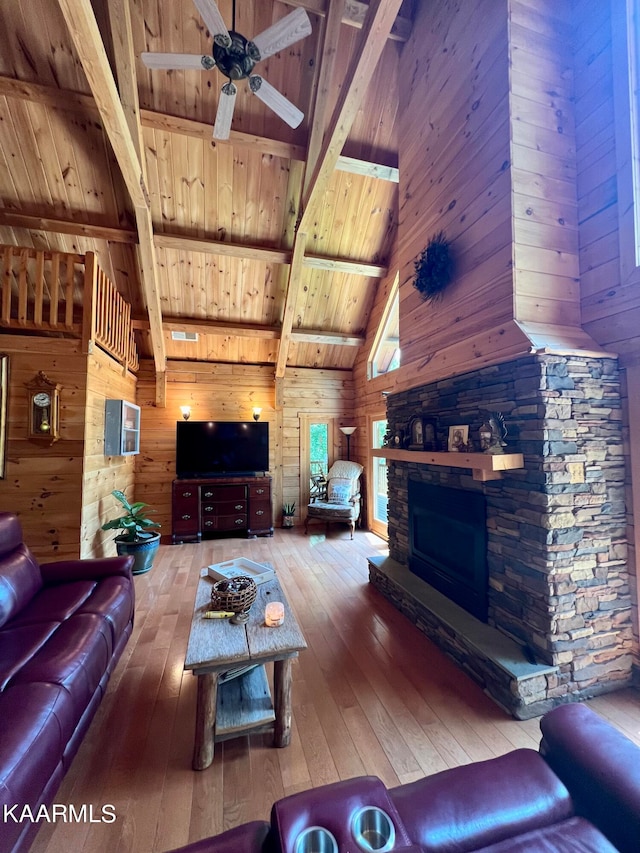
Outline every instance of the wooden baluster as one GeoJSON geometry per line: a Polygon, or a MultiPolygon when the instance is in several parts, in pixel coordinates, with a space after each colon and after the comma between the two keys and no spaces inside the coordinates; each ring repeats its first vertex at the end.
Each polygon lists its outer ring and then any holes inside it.
{"type": "Polygon", "coordinates": [[[2,298],[2,324],[9,325],[11,316],[11,295],[12,273],[12,267],[13,247],[5,246],[3,253],[3,269],[2,298]]]}
{"type": "Polygon", "coordinates": [[[20,261],[18,287],[18,324],[25,325],[27,321],[27,297],[28,279],[27,275],[28,265],[28,249],[22,249],[20,252],[20,261]]]}
{"type": "Polygon", "coordinates": [[[45,253],[41,249],[36,255],[35,288],[34,315],[34,323],[36,327],[42,327],[43,323],[44,280],[44,275],[45,253]]]}
{"type": "Polygon", "coordinates": [[[96,256],[94,252],[87,252],[85,256],[85,264],[83,284],[82,331],[82,353],[88,353],[95,336],[97,297],[97,277],[98,269],[96,256]]]}
{"type": "Polygon", "coordinates": [[[52,256],[51,275],[51,288],[50,311],[50,325],[54,328],[58,326],[59,295],[60,285],[60,253],[54,252],[52,256]]]}
{"type": "Polygon", "coordinates": [[[65,326],[70,330],[73,326],[73,318],[74,278],[75,270],[74,259],[72,255],[67,255],[66,261],[67,263],[66,277],[65,294],[65,326]]]}

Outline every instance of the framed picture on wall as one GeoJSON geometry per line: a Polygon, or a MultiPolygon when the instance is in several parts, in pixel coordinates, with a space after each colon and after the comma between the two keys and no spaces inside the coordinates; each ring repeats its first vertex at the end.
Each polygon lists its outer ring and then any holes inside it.
{"type": "Polygon", "coordinates": [[[9,382],[9,378],[8,374],[9,368],[9,358],[7,354],[0,354],[0,477],[2,480],[5,476],[6,445],[7,441],[7,425],[9,382]]]}

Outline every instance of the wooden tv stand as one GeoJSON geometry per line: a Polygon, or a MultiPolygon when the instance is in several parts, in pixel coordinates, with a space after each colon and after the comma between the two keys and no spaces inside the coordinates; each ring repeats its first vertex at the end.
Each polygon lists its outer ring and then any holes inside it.
{"type": "Polygon", "coordinates": [[[272,480],[270,476],[253,476],[220,477],[208,479],[175,479],[172,484],[172,543],[198,542],[206,538],[238,531],[245,533],[249,538],[261,535],[273,535],[272,480]]]}

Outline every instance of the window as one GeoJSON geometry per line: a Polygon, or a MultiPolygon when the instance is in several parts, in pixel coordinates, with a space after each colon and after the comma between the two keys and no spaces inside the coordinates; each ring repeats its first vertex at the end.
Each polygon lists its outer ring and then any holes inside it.
{"type": "Polygon", "coordinates": [[[400,365],[399,328],[399,276],[397,272],[396,275],[379,328],[374,340],[368,364],[368,378],[371,379],[397,369],[400,365]]]}
{"type": "MultiPolygon", "coordinates": [[[[372,488],[368,497],[369,504],[368,511],[370,521],[369,526],[372,531],[383,538],[387,538],[388,532],[387,526],[388,516],[387,460],[384,458],[371,456],[371,478],[372,488]]],[[[373,416],[370,424],[371,448],[383,448],[387,428],[387,420],[378,416],[373,416]]]]}
{"type": "Polygon", "coordinates": [[[321,475],[326,477],[329,468],[328,461],[328,423],[310,423],[309,428],[310,466],[310,475],[313,476],[321,475]]]}

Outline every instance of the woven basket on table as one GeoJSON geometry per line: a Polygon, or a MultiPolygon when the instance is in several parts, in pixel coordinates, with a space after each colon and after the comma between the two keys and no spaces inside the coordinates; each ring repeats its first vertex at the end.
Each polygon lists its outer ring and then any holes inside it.
{"type": "Polygon", "coordinates": [[[237,576],[232,578],[217,581],[213,586],[211,594],[211,609],[239,613],[247,612],[257,597],[257,587],[255,582],[252,578],[245,576],[237,576]]]}

